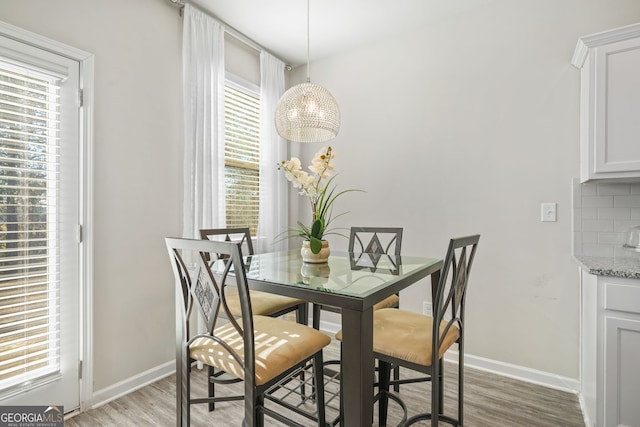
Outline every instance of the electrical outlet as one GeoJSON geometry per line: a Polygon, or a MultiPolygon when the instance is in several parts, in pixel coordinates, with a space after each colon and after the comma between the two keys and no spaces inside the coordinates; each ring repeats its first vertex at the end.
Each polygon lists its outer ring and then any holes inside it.
{"type": "Polygon", "coordinates": [[[556,203],[542,203],[541,206],[541,221],[546,222],[555,222],[556,220],[556,203]]]}
{"type": "Polygon", "coordinates": [[[423,306],[422,311],[423,315],[432,316],[432,307],[431,302],[425,301],[423,301],[423,306]]]}

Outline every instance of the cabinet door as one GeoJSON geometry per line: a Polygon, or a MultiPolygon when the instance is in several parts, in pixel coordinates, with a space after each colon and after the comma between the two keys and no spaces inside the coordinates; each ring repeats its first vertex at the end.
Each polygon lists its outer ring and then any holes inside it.
{"type": "Polygon", "coordinates": [[[598,338],[598,291],[597,276],[590,274],[583,270],[581,273],[581,292],[582,306],[580,311],[581,317],[581,360],[580,364],[581,368],[581,390],[585,420],[586,426],[595,427],[597,418],[596,414],[602,410],[597,408],[599,403],[598,398],[598,361],[602,354],[602,350],[599,346],[600,341],[598,338]]]}
{"type": "Polygon", "coordinates": [[[604,415],[606,427],[615,426],[640,426],[640,407],[638,397],[640,393],[640,320],[604,315],[605,343],[604,415]]]}
{"type": "Polygon", "coordinates": [[[640,133],[640,120],[638,120],[638,111],[640,107],[640,39],[636,38],[600,46],[594,49],[595,75],[593,76],[595,85],[593,132],[595,140],[594,153],[594,173],[629,172],[640,172],[640,144],[638,140],[640,133]]]}

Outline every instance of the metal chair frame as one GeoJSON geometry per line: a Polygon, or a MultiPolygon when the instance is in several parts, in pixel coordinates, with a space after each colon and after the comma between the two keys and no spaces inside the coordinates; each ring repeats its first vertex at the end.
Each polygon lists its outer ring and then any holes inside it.
{"type": "Polygon", "coordinates": [[[256,359],[253,316],[240,243],[174,238],[165,238],[176,282],[176,338],[177,342],[176,369],[177,384],[176,395],[178,410],[177,426],[190,426],[190,404],[238,400],[245,400],[244,425],[263,426],[265,414],[289,426],[301,427],[300,424],[288,419],[280,413],[264,406],[265,396],[268,390],[298,373],[301,368],[313,362],[316,388],[314,395],[317,406],[317,417],[302,411],[297,412],[317,421],[319,426],[325,427],[324,390],[322,371],[323,358],[321,349],[309,359],[289,368],[267,383],[257,386],[255,379],[255,363],[256,359]],[[244,380],[244,396],[190,398],[190,372],[193,361],[189,356],[190,345],[199,338],[210,339],[223,347],[244,370],[243,380],[235,378],[231,380],[210,376],[210,382],[225,384],[244,380]],[[223,322],[229,322],[244,341],[243,358],[221,337],[214,335],[216,328],[223,322]],[[233,316],[225,300],[227,286],[235,288],[240,296],[241,314],[240,321],[233,316]],[[189,321],[195,306],[206,321],[207,332],[191,336],[189,321]],[[192,277],[184,257],[187,252],[196,256],[197,275],[192,277]],[[221,269],[213,275],[210,259],[222,259],[221,269]]]}
{"type": "Polygon", "coordinates": [[[431,420],[431,427],[437,427],[439,420],[457,426],[463,426],[464,343],[465,323],[465,301],[469,275],[475,255],[480,236],[474,235],[451,239],[444,262],[437,288],[432,290],[433,324],[431,348],[432,352],[431,366],[425,366],[379,353],[373,353],[379,362],[379,392],[376,398],[379,402],[379,426],[386,426],[389,397],[402,405],[405,412],[402,426],[410,425],[422,420],[431,420]],[[406,408],[400,399],[389,391],[390,382],[390,370],[392,366],[402,366],[428,375],[431,383],[431,413],[421,413],[406,420],[406,408]],[[456,343],[458,347],[458,410],[457,419],[443,415],[443,361],[439,357],[441,340],[454,325],[459,329],[459,337],[456,343]],[[441,323],[446,322],[445,328],[440,333],[441,323]]]}
{"type": "MultiPolygon", "coordinates": [[[[350,257],[351,270],[361,270],[369,267],[374,272],[376,268],[381,256],[388,256],[395,270],[390,272],[396,275],[399,271],[403,228],[399,227],[351,227],[348,246],[350,257]],[[370,267],[359,265],[364,260],[370,267]],[[369,239],[363,240],[362,234],[368,235],[369,239]]],[[[312,304],[312,326],[316,329],[320,328],[321,310],[337,313],[341,312],[339,308],[320,304],[312,304]]],[[[332,365],[340,365],[339,361],[331,360],[325,362],[325,376],[341,379],[340,373],[331,368],[332,365]]],[[[399,367],[394,367],[394,389],[398,392],[400,381],[399,367]]],[[[343,419],[343,409],[342,398],[340,398],[340,415],[329,424],[336,425],[343,419]]],[[[339,356],[342,360],[342,347],[339,356]]],[[[399,308],[396,303],[393,308],[399,308]]]]}
{"type": "MultiPolygon", "coordinates": [[[[391,261],[395,260],[395,267],[399,268],[402,240],[403,228],[399,227],[351,227],[348,248],[350,255],[351,268],[356,271],[366,267],[359,266],[359,261],[366,256],[372,265],[371,270],[375,270],[378,260],[384,255],[389,255],[391,261]],[[369,239],[363,241],[362,234],[368,235],[369,239]],[[388,239],[381,239],[381,236],[388,239]]],[[[321,310],[337,313],[340,313],[340,309],[335,307],[317,304],[313,304],[312,311],[312,324],[315,329],[319,329],[320,323],[321,310]]],[[[394,390],[399,392],[400,376],[399,367],[394,367],[394,390]]],[[[329,370],[328,375],[334,375],[333,371],[329,370]]],[[[394,304],[392,308],[398,308],[399,304],[394,304]]],[[[329,361],[324,364],[331,364],[329,361]]]]}
{"type": "MultiPolygon", "coordinates": [[[[201,238],[210,241],[212,236],[224,236],[224,241],[231,242],[238,242],[242,246],[246,246],[247,250],[245,255],[254,255],[254,250],[249,227],[239,227],[235,228],[229,228],[201,229],[200,232],[201,238]]],[[[297,304],[268,315],[271,317],[279,317],[291,312],[296,312],[296,322],[303,324],[307,324],[308,318],[308,303],[297,304]]]]}
{"type": "MultiPolygon", "coordinates": [[[[246,248],[246,255],[253,255],[254,251],[252,239],[249,227],[237,227],[235,228],[216,228],[200,229],[200,235],[202,240],[217,240],[213,237],[220,237],[226,242],[236,242],[242,247],[246,248]]],[[[295,311],[296,313],[296,321],[301,324],[307,324],[308,320],[308,304],[306,302],[299,304],[290,306],[276,312],[267,315],[276,318],[295,311]]],[[[210,382],[208,388],[209,397],[215,397],[215,382],[210,382]]],[[[223,374],[216,371],[214,367],[209,366],[209,375],[213,377],[218,377],[223,374]]],[[[209,411],[215,411],[215,401],[209,402],[209,411]]],[[[250,291],[253,301],[260,296],[250,291]]],[[[304,372],[301,378],[303,380],[301,388],[304,393],[304,372]]]]}
{"type": "Polygon", "coordinates": [[[401,252],[402,238],[403,228],[397,227],[351,227],[348,249],[349,253],[386,254],[390,254],[390,250],[393,246],[393,255],[400,256],[401,252]],[[366,233],[372,233],[372,236],[366,244],[362,241],[361,236],[366,233]],[[385,246],[378,235],[386,235],[391,236],[385,246]]]}
{"type": "MultiPolygon", "coordinates": [[[[401,253],[402,235],[403,229],[396,227],[351,227],[348,249],[350,254],[351,264],[354,269],[361,269],[357,265],[360,258],[365,255],[374,257],[371,261],[375,264],[375,256],[379,257],[388,253],[389,249],[393,246],[393,253],[397,260],[401,253]],[[378,234],[388,234],[392,236],[385,246],[379,238],[378,234]],[[363,233],[372,233],[370,240],[365,244],[359,236],[363,233]]],[[[314,329],[319,329],[320,323],[320,314],[321,310],[340,313],[340,309],[335,307],[318,304],[313,304],[312,311],[312,322],[314,329]]]]}

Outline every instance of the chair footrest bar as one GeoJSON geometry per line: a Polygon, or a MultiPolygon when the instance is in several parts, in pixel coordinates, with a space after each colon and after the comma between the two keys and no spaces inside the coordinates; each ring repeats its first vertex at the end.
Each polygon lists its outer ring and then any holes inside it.
{"type": "Polygon", "coordinates": [[[384,393],[391,400],[395,401],[401,408],[403,412],[403,417],[399,425],[405,425],[404,423],[407,421],[408,409],[406,405],[402,399],[398,396],[391,392],[379,391],[374,397],[374,403],[378,402],[382,397],[384,393]]]}
{"type": "MultiPolygon", "coordinates": [[[[433,418],[433,414],[429,413],[424,413],[415,415],[408,419],[405,423],[401,424],[403,427],[408,426],[414,424],[419,421],[429,420],[433,418]]],[[[438,420],[454,426],[461,426],[460,422],[454,418],[443,415],[436,415],[438,420]]]]}
{"type": "Polygon", "coordinates": [[[414,383],[427,382],[431,380],[431,378],[429,377],[422,377],[418,378],[411,378],[395,380],[390,380],[389,384],[392,386],[394,385],[403,384],[409,384],[414,383]]]}
{"type": "Polygon", "coordinates": [[[221,397],[199,398],[192,398],[189,403],[195,404],[216,402],[222,402],[235,401],[244,400],[244,396],[240,396],[231,396],[221,397]]]}

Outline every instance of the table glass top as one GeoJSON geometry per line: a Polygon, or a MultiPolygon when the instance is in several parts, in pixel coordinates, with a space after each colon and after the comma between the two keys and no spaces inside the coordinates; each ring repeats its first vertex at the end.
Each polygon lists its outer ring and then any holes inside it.
{"type": "Polygon", "coordinates": [[[303,264],[299,250],[250,255],[246,260],[247,279],[265,281],[279,284],[304,288],[309,288],[320,291],[362,298],[378,290],[419,272],[428,269],[442,261],[438,259],[402,256],[363,254],[332,251],[327,264],[303,264]]]}

